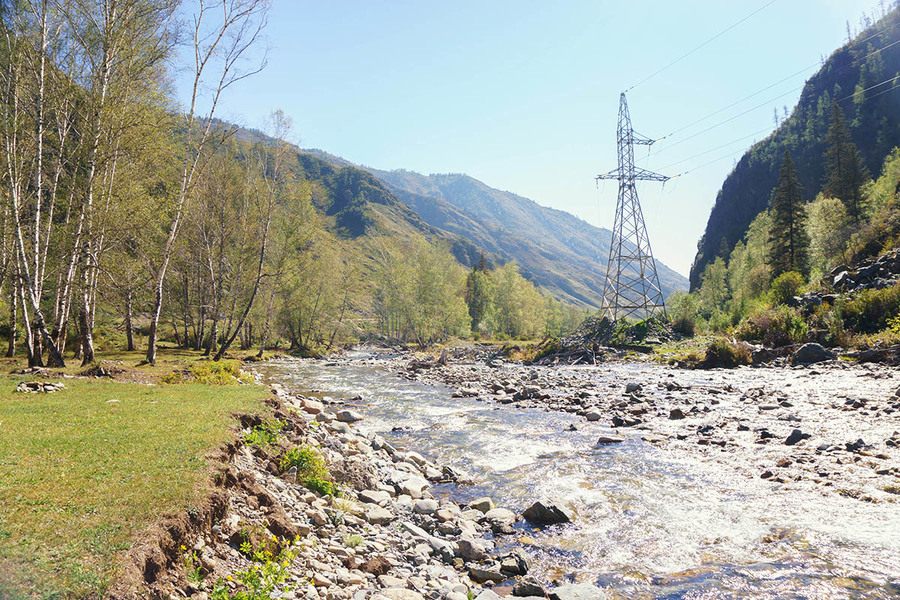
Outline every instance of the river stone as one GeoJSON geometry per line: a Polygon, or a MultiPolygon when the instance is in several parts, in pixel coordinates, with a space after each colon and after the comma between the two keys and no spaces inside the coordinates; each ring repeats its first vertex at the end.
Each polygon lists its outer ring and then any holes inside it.
{"type": "Polygon", "coordinates": [[[413,511],[418,514],[429,515],[435,513],[438,509],[438,504],[437,500],[429,499],[420,499],[415,501],[413,508],[413,511]]]}
{"type": "Polygon", "coordinates": [[[341,422],[348,423],[353,423],[362,420],[363,416],[358,412],[351,410],[341,410],[336,413],[336,419],[341,422]]]}
{"type": "Polygon", "coordinates": [[[390,600],[424,600],[424,597],[420,593],[413,590],[405,589],[397,587],[399,588],[389,588],[380,590],[380,594],[381,594],[390,600]]]}
{"type": "Polygon", "coordinates": [[[533,504],[523,512],[523,516],[531,523],[539,525],[546,525],[571,522],[571,518],[560,502],[548,499],[541,499],[533,504]]]}
{"type": "Polygon", "coordinates": [[[309,414],[315,415],[320,413],[324,411],[324,406],[322,402],[309,398],[304,398],[301,402],[301,409],[305,412],[309,414]]]}
{"type": "Polygon", "coordinates": [[[472,509],[480,511],[482,513],[486,513],[491,510],[495,508],[495,505],[491,498],[484,497],[475,500],[469,503],[468,507],[472,509]]]}
{"type": "Polygon", "coordinates": [[[333,421],[334,417],[333,413],[323,411],[315,415],[315,421],[320,422],[329,423],[333,421]]]}
{"type": "Polygon", "coordinates": [[[669,419],[672,420],[680,420],[685,418],[684,412],[679,408],[674,408],[670,410],[669,419]]]}
{"type": "Polygon", "coordinates": [[[381,525],[389,523],[394,520],[394,515],[388,510],[375,505],[366,510],[363,516],[368,523],[376,525],[381,525]]]}
{"type": "Polygon", "coordinates": [[[530,557],[520,548],[515,548],[508,554],[501,558],[500,569],[502,573],[513,575],[523,575],[527,574],[530,568],[530,557]]]}
{"type": "Polygon", "coordinates": [[[627,393],[632,393],[640,391],[642,388],[641,384],[634,382],[630,382],[626,384],[625,391],[627,393]]]}
{"type": "Polygon", "coordinates": [[[526,576],[517,580],[512,589],[512,595],[518,597],[541,597],[545,596],[545,590],[539,581],[534,576],[526,576]]]}
{"type": "Polygon", "coordinates": [[[429,484],[427,480],[419,476],[410,476],[410,477],[401,482],[399,486],[401,494],[405,494],[414,499],[417,499],[422,497],[423,490],[427,488],[429,484]]]}
{"type": "Polygon", "coordinates": [[[335,421],[328,424],[328,428],[336,433],[348,434],[352,431],[348,423],[339,421],[335,421]]]}
{"type": "Polygon", "coordinates": [[[807,343],[802,346],[791,356],[791,365],[808,364],[817,363],[835,358],[835,354],[827,350],[819,344],[815,343],[807,343]]]}
{"type": "Polygon", "coordinates": [[[491,567],[487,568],[474,566],[469,569],[469,575],[472,580],[477,583],[482,584],[489,582],[500,583],[507,579],[506,575],[501,574],[497,567],[491,567]]]}
{"type": "Polygon", "coordinates": [[[493,508],[485,513],[484,517],[487,521],[496,522],[507,522],[511,523],[515,521],[516,515],[510,510],[502,508],[493,508]]]}
{"type": "Polygon", "coordinates": [[[595,409],[587,410],[584,415],[586,419],[590,422],[594,422],[598,421],[602,418],[602,414],[599,410],[595,409]]]}
{"type": "Polygon", "coordinates": [[[486,556],[485,548],[479,542],[465,538],[461,538],[457,541],[460,556],[466,560],[479,561],[483,560],[486,556]]]}
{"type": "Polygon", "coordinates": [[[491,590],[487,589],[479,594],[474,600],[502,600],[500,596],[491,590]]]}
{"type": "Polygon", "coordinates": [[[391,496],[388,492],[379,490],[363,490],[358,493],[358,498],[361,502],[365,503],[381,505],[390,501],[391,496]]]}
{"type": "Polygon", "coordinates": [[[606,600],[609,596],[601,589],[586,583],[571,584],[558,587],[549,591],[549,596],[551,600],[606,600]]]}
{"type": "Polygon", "coordinates": [[[596,442],[596,446],[600,446],[605,445],[621,443],[625,440],[623,438],[615,436],[600,436],[596,442]]]}
{"type": "Polygon", "coordinates": [[[808,439],[812,435],[804,433],[799,429],[794,429],[784,442],[785,444],[790,446],[798,443],[803,440],[808,439]]]}

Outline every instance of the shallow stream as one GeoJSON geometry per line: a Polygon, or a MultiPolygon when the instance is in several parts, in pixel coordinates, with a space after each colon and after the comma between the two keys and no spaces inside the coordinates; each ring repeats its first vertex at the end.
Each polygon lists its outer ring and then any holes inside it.
{"type": "MultiPolygon", "coordinates": [[[[767,481],[743,475],[721,461],[708,461],[683,448],[657,447],[634,436],[619,444],[594,447],[598,434],[613,434],[613,429],[570,414],[501,406],[489,400],[453,397],[449,387],[402,380],[374,361],[357,354],[354,360],[326,364],[322,361],[273,361],[256,368],[268,381],[277,381],[292,391],[342,398],[363,397],[359,408],[367,418],[357,425],[364,431],[378,432],[397,446],[423,453],[435,462],[464,471],[476,482],[467,486],[441,485],[431,491],[437,496],[447,496],[460,503],[485,495],[493,498],[497,505],[519,512],[541,496],[560,497],[575,513],[574,523],[539,531],[522,524],[519,537],[534,559],[532,573],[545,580],[596,582],[618,598],[700,599],[762,598],[785,599],[900,598],[900,503],[872,504],[803,488],[779,489],[767,481]]],[[[589,376],[602,380],[632,378],[664,367],[650,365],[596,366],[589,376]]]]}

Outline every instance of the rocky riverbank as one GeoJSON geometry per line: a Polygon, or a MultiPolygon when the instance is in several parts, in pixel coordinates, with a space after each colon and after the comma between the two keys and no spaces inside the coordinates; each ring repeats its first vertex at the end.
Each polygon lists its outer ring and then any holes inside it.
{"type": "MultiPolygon", "coordinates": [[[[591,585],[565,585],[550,589],[528,574],[531,559],[523,549],[505,543],[502,553],[497,542],[513,532],[512,524],[522,517],[484,497],[462,506],[445,499],[436,500],[429,491],[431,483],[455,481],[462,476],[451,466],[436,466],[416,452],[397,449],[378,435],[358,433],[354,424],[366,417],[334,400],[323,401],[290,392],[273,383],[274,419],[281,425],[272,448],[239,442],[224,449],[216,490],[206,508],[161,526],[156,536],[132,551],[126,579],[143,580],[139,587],[160,598],[192,597],[205,600],[222,593],[235,594],[246,587],[239,573],[267,568],[254,553],[264,551],[288,561],[272,597],[338,600],[494,600],[498,594],[487,588],[504,585],[500,592],[521,597],[548,597],[561,600],[605,598],[603,591],[591,585]],[[318,494],[298,483],[296,469],[284,471],[277,462],[278,453],[289,447],[316,448],[328,465],[340,493],[336,496],[318,494]]],[[[569,519],[564,508],[544,499],[525,511],[534,523],[553,523],[569,519]]],[[[243,416],[244,437],[264,423],[257,417],[243,416]]],[[[137,597],[142,593],[133,591],[116,595],[137,597]]]]}

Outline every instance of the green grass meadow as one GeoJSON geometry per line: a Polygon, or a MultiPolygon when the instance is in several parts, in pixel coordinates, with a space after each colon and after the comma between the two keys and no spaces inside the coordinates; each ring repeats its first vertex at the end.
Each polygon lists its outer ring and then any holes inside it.
{"type": "Polygon", "coordinates": [[[190,383],[175,385],[149,385],[85,379],[62,379],[68,389],[50,394],[13,393],[20,378],[0,377],[0,598],[85,598],[101,596],[115,576],[115,555],[128,549],[136,534],[161,516],[188,508],[202,496],[210,479],[204,456],[233,436],[234,413],[263,411],[264,388],[256,385],[219,386],[190,383]]]}

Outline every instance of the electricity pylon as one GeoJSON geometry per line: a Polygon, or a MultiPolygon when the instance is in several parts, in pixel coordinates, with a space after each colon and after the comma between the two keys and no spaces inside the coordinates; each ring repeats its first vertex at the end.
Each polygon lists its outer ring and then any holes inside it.
{"type": "Polygon", "coordinates": [[[647,318],[659,314],[666,315],[664,301],[655,264],[638,197],[635,182],[640,180],[665,182],[670,178],[635,166],[633,145],[652,145],[655,141],[633,132],[625,94],[621,93],[617,132],[618,168],[607,173],[597,176],[596,180],[615,179],[619,182],[617,205],[602,302],[602,309],[613,321],[625,317],[647,318]]]}

